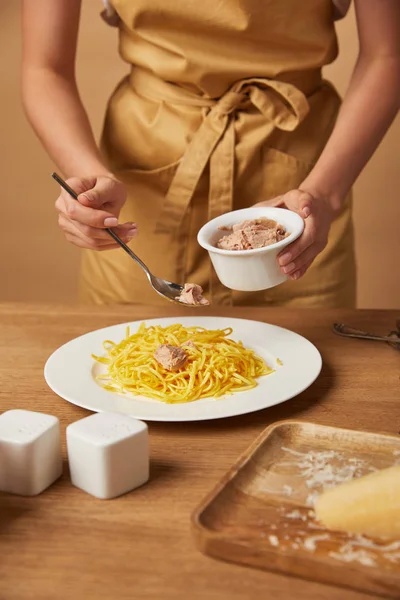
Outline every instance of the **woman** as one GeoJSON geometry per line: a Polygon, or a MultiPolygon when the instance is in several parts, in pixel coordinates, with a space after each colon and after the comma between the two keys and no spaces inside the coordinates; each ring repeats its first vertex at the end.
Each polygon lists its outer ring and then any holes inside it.
{"type": "Polygon", "coordinates": [[[199,283],[213,304],[351,307],[355,302],[355,269],[350,189],[398,112],[400,92],[400,3],[396,0],[355,0],[360,48],[358,59],[342,107],[335,89],[321,78],[321,68],[334,60],[338,51],[333,20],[347,11],[348,2],[341,0],[201,0],[113,0],[104,17],[119,28],[121,57],[132,66],[130,74],[119,84],[109,103],[99,152],[77,89],[74,69],[81,0],[42,0],[38,11],[36,0],[23,0],[23,101],[29,120],[52,158],[79,194],[79,203],[62,191],[56,202],[60,226],[69,241],[84,249],[81,279],[82,300],[94,303],[164,302],[149,287],[142,272],[117,248],[104,229],[111,226],[127,243],[134,239],[134,247],[155,274],[172,281],[199,283]],[[254,293],[231,292],[220,285],[210,267],[206,253],[196,243],[197,230],[208,220],[221,213],[261,203],[288,207],[305,218],[305,233],[279,256],[280,268],[289,275],[289,281],[269,291],[254,293]]]}

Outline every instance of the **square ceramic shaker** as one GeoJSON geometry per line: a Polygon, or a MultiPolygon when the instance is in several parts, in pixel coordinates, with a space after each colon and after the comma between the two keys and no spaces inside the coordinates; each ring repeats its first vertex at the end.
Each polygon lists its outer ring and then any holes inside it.
{"type": "Polygon", "coordinates": [[[62,475],[62,460],[60,438],[60,427],[58,419],[54,416],[37,412],[16,409],[7,411],[0,415],[0,490],[6,492],[27,496],[38,495],[62,475]]]}
{"type": "Polygon", "coordinates": [[[67,426],[67,444],[70,472],[73,485],[100,499],[108,499],[116,497],[128,492],[144,484],[149,479],[149,458],[148,429],[146,424],[131,417],[118,413],[103,412],[92,415],[67,426]]]}

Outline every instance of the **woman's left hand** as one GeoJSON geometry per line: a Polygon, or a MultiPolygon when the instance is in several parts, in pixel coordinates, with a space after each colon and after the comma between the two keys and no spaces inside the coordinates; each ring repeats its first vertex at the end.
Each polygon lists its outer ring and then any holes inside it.
{"type": "Polygon", "coordinates": [[[327,244],[329,232],[334,216],[332,207],[327,199],[313,196],[308,192],[298,189],[294,189],[283,195],[267,201],[256,204],[256,206],[269,206],[286,208],[299,214],[305,220],[305,227],[301,236],[295,241],[284,249],[278,256],[278,260],[281,270],[291,278],[295,280],[303,276],[314,260],[327,244]]]}

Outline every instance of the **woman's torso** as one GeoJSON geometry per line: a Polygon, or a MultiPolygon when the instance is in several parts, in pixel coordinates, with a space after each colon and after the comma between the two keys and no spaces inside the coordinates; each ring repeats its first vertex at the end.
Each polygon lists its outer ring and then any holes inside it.
{"type": "MultiPolygon", "coordinates": [[[[334,225],[328,246],[301,282],[288,282],[262,294],[229,293],[219,285],[204,253],[196,243],[197,230],[211,217],[279,195],[300,185],[323,149],[333,127],[341,101],[332,86],[321,80],[321,68],[336,58],[337,48],[334,21],[337,15],[330,0],[112,0],[118,19],[110,19],[120,30],[120,54],[131,66],[131,74],[122,81],[110,99],[104,126],[102,147],[110,167],[127,185],[128,199],[121,218],[138,222],[140,229],[140,255],[153,271],[171,281],[195,281],[203,286],[212,301],[220,304],[297,303],[301,305],[323,302],[334,305],[353,303],[354,289],[351,221],[349,203],[334,225]],[[213,109],[232,100],[232,87],[250,78],[251,82],[246,105],[221,114],[213,109]],[[168,232],[167,236],[156,231],[160,223],[168,232]],[[294,104],[301,110],[293,115],[294,104]],[[328,260],[330,269],[323,269],[328,260]]],[[[103,253],[86,252],[83,275],[86,296],[97,302],[155,302],[154,296],[126,257],[115,252],[103,253]]]]}

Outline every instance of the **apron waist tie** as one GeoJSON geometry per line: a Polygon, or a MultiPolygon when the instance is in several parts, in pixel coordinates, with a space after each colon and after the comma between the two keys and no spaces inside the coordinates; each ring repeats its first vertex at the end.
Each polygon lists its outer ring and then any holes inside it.
{"type": "Polygon", "coordinates": [[[321,73],[316,71],[297,75],[297,80],[303,82],[302,91],[292,83],[279,80],[263,78],[252,78],[239,81],[218,99],[212,99],[201,96],[179,85],[166,82],[146,71],[134,68],[130,76],[130,83],[137,92],[152,99],[176,104],[196,106],[203,109],[204,118],[202,124],[192,138],[179,164],[167,194],[162,212],[156,226],[156,232],[174,236],[179,233],[183,220],[199,181],[208,163],[210,170],[209,205],[208,215],[210,219],[233,209],[234,162],[235,156],[235,127],[233,115],[237,112],[253,106],[271,123],[271,129],[276,128],[286,131],[293,131],[308,113],[309,107],[306,94],[316,90],[321,82],[321,73]]]}
{"type": "Polygon", "coordinates": [[[164,81],[143,69],[133,68],[129,78],[133,89],[151,99],[179,105],[196,106],[203,109],[204,117],[202,124],[194,135],[181,160],[166,197],[164,209],[156,226],[156,233],[176,234],[202,174],[208,163],[210,163],[210,213],[214,213],[214,195],[221,186],[226,192],[218,197],[219,215],[232,209],[234,148],[235,143],[233,114],[239,110],[245,110],[252,105],[257,108],[274,127],[287,131],[293,131],[304,118],[310,109],[306,96],[317,89],[321,82],[321,75],[319,71],[311,71],[293,75],[290,79],[296,83],[264,78],[245,79],[236,83],[218,99],[207,98],[195,93],[180,85],[164,81]],[[218,178],[213,176],[214,168],[217,172],[218,178]]]}

